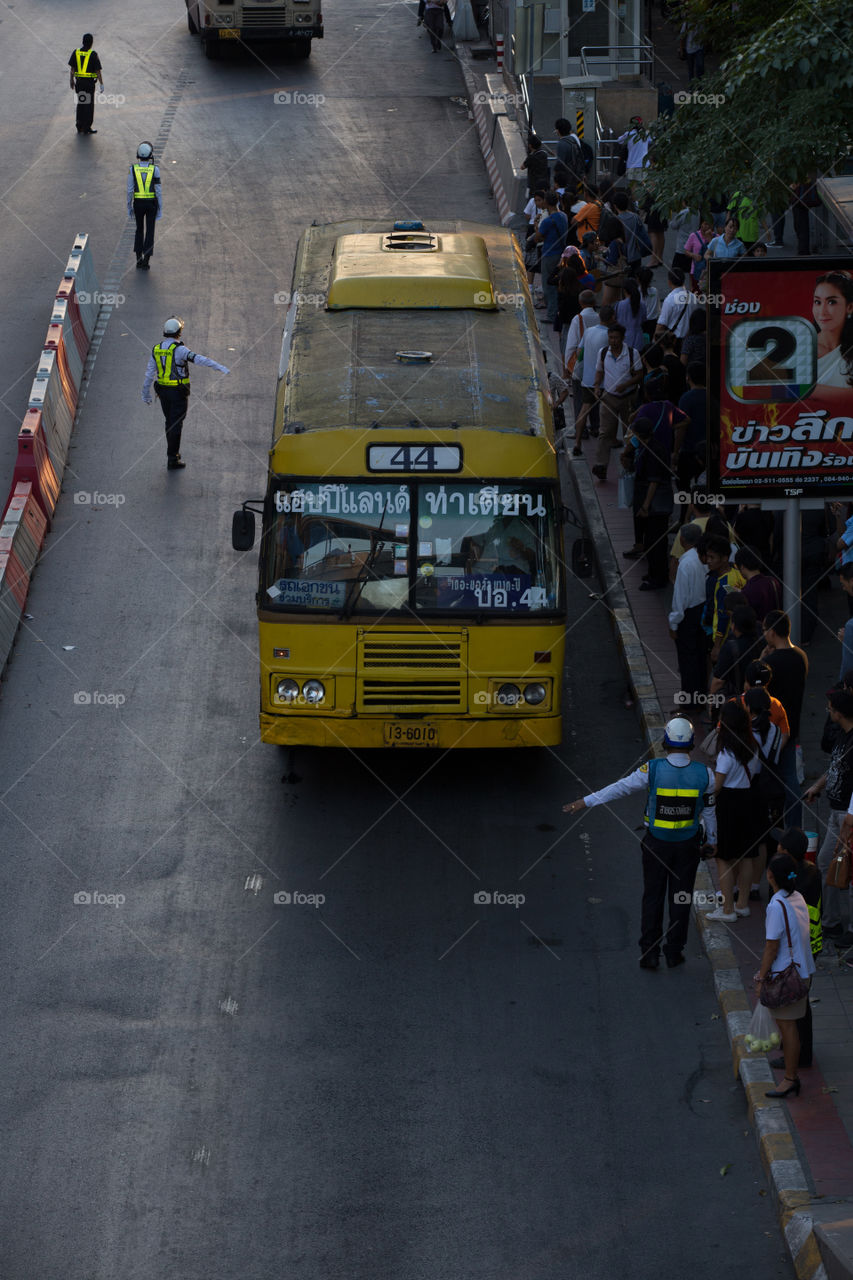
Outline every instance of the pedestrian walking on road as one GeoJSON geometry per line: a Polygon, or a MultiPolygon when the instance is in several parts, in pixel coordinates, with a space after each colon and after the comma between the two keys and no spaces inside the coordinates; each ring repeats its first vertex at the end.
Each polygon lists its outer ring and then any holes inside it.
{"type": "Polygon", "coordinates": [[[97,53],[93,48],[93,36],[89,32],[82,36],[81,47],[73,50],[68,61],[70,72],[70,87],[76,94],[77,99],[76,114],[76,129],[79,134],[94,134],[98,132],[93,128],[95,81],[99,83],[103,93],[102,67],[97,53]]]}
{"type": "Polygon", "coordinates": [[[137,268],[148,270],[153,252],[155,223],[162,216],[162,195],[160,170],[153,160],[154,146],[149,142],[143,142],[138,146],[136,162],[130,166],[127,181],[127,198],[128,216],[136,218],[136,231],[134,245],[137,268]]]}
{"type": "Polygon", "coordinates": [[[447,0],[426,0],[423,17],[424,24],[428,32],[433,52],[440,52],[445,28],[445,21],[448,17],[447,0]]]}
{"type": "Polygon", "coordinates": [[[162,341],[153,348],[146,370],[141,399],[148,405],[152,404],[151,389],[152,383],[164,414],[167,449],[167,469],[182,469],[186,465],[180,454],[181,434],[188,406],[190,388],[188,362],[213,368],[224,374],[230,373],[228,368],[207,357],[189,350],[181,341],[183,322],[180,318],[172,317],[165,322],[162,341]]]}
{"type": "Polygon", "coordinates": [[[668,968],[685,962],[683,952],[687,937],[695,878],[700,858],[701,833],[700,820],[704,816],[706,839],[713,845],[716,841],[716,822],[714,806],[714,775],[709,768],[690,759],[694,741],[692,724],[681,716],[666,723],[663,744],[668,753],[665,758],[654,758],[623,779],[564,806],[563,812],[574,814],[638,792],[647,791],[645,821],[647,828],[641,840],[643,877],[640,968],[658,969],[661,945],[668,968]],[[668,900],[669,923],[665,932],[663,927],[664,907],[668,900]]]}
{"type": "MultiPolygon", "coordinates": [[[[767,867],[767,879],[773,894],[766,911],[765,945],[759,969],[755,976],[756,990],[760,997],[762,981],[772,972],[782,973],[793,964],[800,978],[810,984],[816,968],[812,954],[808,906],[796,887],[799,871],[796,861],[787,853],[776,853],[767,867]]],[[[780,1088],[765,1092],[765,1097],[782,1098],[800,1093],[798,1070],[801,1045],[797,1021],[805,1016],[807,993],[795,1002],[771,1009],[781,1035],[785,1069],[785,1077],[780,1088]]]]}

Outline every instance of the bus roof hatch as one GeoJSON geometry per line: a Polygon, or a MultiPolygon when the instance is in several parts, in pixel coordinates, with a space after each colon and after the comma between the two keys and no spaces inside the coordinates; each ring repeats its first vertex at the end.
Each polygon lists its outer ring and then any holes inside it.
{"type": "Polygon", "coordinates": [[[483,238],[475,234],[437,234],[422,229],[404,232],[396,230],[389,234],[351,234],[340,236],[335,243],[326,304],[330,310],[353,308],[465,309],[496,310],[497,304],[491,277],[487,247],[483,238]]]}

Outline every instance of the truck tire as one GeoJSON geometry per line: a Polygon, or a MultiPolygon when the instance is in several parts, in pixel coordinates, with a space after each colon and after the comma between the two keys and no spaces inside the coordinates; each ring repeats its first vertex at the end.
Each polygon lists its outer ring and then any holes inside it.
{"type": "Polygon", "coordinates": [[[310,57],[312,39],[310,36],[297,38],[292,41],[292,49],[294,58],[303,59],[310,57]]]}
{"type": "Polygon", "coordinates": [[[194,20],[190,11],[188,9],[187,14],[187,21],[189,33],[192,35],[198,35],[198,28],[194,20]]]}
{"type": "Polygon", "coordinates": [[[202,38],[202,45],[205,56],[211,60],[215,60],[220,57],[221,49],[220,44],[218,39],[202,38]]]}

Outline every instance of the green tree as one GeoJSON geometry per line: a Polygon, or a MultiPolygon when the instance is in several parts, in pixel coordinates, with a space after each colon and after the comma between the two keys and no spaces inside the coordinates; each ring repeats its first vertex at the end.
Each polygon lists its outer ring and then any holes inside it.
{"type": "Polygon", "coordinates": [[[763,210],[778,212],[788,204],[791,183],[807,181],[815,172],[827,173],[848,156],[853,145],[853,6],[849,0],[797,0],[786,6],[775,0],[720,6],[708,0],[689,0],[689,21],[699,20],[704,11],[710,24],[719,29],[722,9],[732,17],[731,29],[716,41],[727,54],[718,72],[691,83],[691,100],[677,106],[674,116],[660,119],[650,128],[654,149],[650,186],[661,209],[673,209],[685,197],[692,205],[739,191],[763,210]],[[760,25],[755,12],[760,9],[765,19],[760,25]]]}

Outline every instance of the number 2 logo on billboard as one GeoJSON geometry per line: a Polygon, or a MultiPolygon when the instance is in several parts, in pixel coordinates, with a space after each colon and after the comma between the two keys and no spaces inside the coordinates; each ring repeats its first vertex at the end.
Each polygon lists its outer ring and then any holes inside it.
{"type": "Polygon", "coordinates": [[[726,383],[729,394],[743,402],[789,402],[807,395],[815,383],[817,368],[817,342],[814,327],[801,316],[776,317],[772,321],[748,319],[734,323],[727,337],[726,383]]]}

